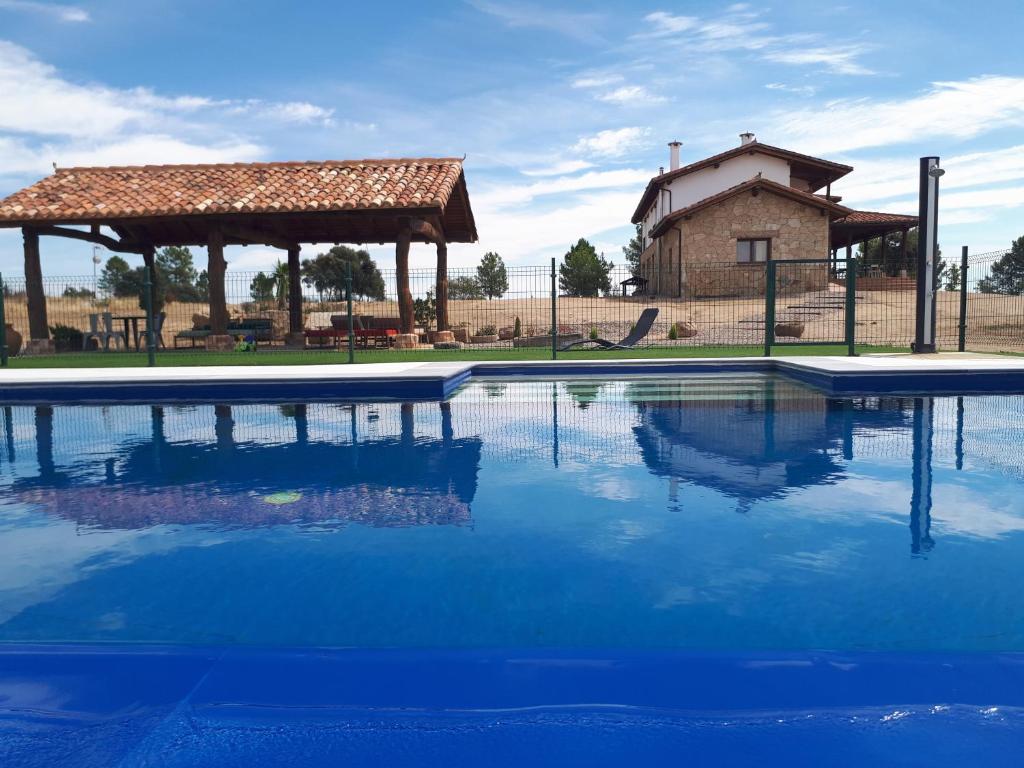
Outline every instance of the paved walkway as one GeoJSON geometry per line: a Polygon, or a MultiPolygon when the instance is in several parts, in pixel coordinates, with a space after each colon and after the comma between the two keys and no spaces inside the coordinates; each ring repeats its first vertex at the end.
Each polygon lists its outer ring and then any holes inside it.
{"type": "Polygon", "coordinates": [[[855,357],[816,356],[776,358],[753,357],[731,358],[562,359],[554,361],[410,362],[343,365],[277,366],[219,366],[88,369],[17,369],[0,372],[0,401],[42,402],[133,402],[226,399],[235,400],[288,399],[440,399],[473,376],[672,375],[718,371],[774,371],[798,378],[833,393],[871,392],[875,393],[1024,392],[1024,357],[953,353],[929,355],[890,354],[855,357]]]}

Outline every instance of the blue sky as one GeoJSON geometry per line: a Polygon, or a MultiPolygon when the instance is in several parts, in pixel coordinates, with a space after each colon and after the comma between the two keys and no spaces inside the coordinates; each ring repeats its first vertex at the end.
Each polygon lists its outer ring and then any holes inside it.
{"type": "MultiPolygon", "coordinates": [[[[948,171],[943,181],[940,241],[946,251],[1002,249],[1024,232],[1024,53],[1019,37],[1024,15],[1019,2],[788,2],[773,6],[695,2],[572,3],[481,0],[442,2],[129,2],[113,0],[66,5],[20,0],[0,0],[0,196],[48,174],[52,164],[74,165],[466,155],[466,172],[481,239],[478,244],[451,248],[453,265],[473,265],[485,250],[497,250],[509,264],[540,264],[583,235],[617,261],[630,234],[629,219],[646,181],[667,159],[666,141],[680,139],[684,163],[732,147],[741,131],[754,131],[761,141],[855,165],[855,172],[833,188],[854,208],[915,213],[917,157],[938,153],[948,171]]],[[[91,273],[89,246],[50,238],[43,243],[45,274],[91,273]]],[[[231,269],[265,268],[281,255],[271,249],[249,247],[228,253],[231,269]]],[[[20,236],[0,229],[0,270],[13,275],[22,271],[20,236]]],[[[413,266],[431,264],[431,248],[413,249],[413,266]]],[[[374,253],[384,267],[394,264],[391,250],[379,247],[374,253]]]]}

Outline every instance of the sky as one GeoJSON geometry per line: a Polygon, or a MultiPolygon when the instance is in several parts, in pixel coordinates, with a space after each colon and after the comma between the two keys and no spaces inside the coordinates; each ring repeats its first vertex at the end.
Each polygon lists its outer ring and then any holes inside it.
{"type": "MultiPolygon", "coordinates": [[[[745,130],[767,143],[853,165],[855,171],[832,187],[850,207],[912,214],[916,212],[918,157],[938,154],[943,165],[939,239],[946,252],[999,250],[1024,233],[1024,50],[1018,38],[1024,15],[1020,1],[961,3],[862,0],[855,4],[796,1],[773,5],[667,1],[582,3],[523,0],[436,0],[432,2],[259,2],[100,0],[71,5],[28,0],[0,0],[0,197],[51,173],[53,166],[463,156],[480,242],[450,247],[451,266],[474,266],[485,251],[497,251],[508,264],[541,265],[583,236],[617,263],[632,232],[629,220],[648,179],[668,163],[667,141],[682,140],[682,163],[732,148],[745,130]]],[[[92,248],[84,243],[46,237],[42,242],[44,275],[90,275],[92,248]]],[[[230,271],[270,268],[282,253],[254,246],[227,250],[230,271]]],[[[23,272],[20,233],[0,229],[0,271],[11,276],[23,272]]],[[[434,257],[432,246],[413,245],[411,265],[429,267],[434,257]]],[[[382,267],[394,266],[393,249],[370,248],[382,267]]],[[[305,246],[304,258],[327,247],[305,246]]]]}

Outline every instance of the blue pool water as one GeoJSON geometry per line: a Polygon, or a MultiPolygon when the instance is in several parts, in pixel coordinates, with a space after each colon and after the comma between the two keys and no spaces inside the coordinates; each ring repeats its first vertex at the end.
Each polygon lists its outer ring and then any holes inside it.
{"type": "Polygon", "coordinates": [[[473,381],[444,403],[4,407],[0,454],[0,643],[132,643],[214,646],[476,649],[495,648],[958,652],[1024,651],[1024,502],[1024,396],[834,398],[776,375],[712,375],[680,379],[473,381]]]}
{"type": "Polygon", "coordinates": [[[1024,396],[832,398],[777,375],[721,375],[678,378],[473,380],[445,402],[0,407],[0,767],[440,766],[697,765],[1017,765],[1024,745],[1024,456],[1024,396]]]}

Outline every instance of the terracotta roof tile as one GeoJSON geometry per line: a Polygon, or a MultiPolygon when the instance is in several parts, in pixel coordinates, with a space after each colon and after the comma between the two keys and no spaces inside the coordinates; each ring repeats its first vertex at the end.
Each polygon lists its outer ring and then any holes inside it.
{"type": "Polygon", "coordinates": [[[101,217],[107,219],[250,212],[444,208],[462,175],[462,161],[458,157],[345,161],[61,168],[52,175],[0,201],[0,222],[59,221],[88,221],[101,217]]]}
{"type": "Polygon", "coordinates": [[[835,223],[852,224],[909,224],[915,227],[919,221],[917,216],[868,211],[858,211],[854,210],[846,216],[835,221],[835,223]]]}

